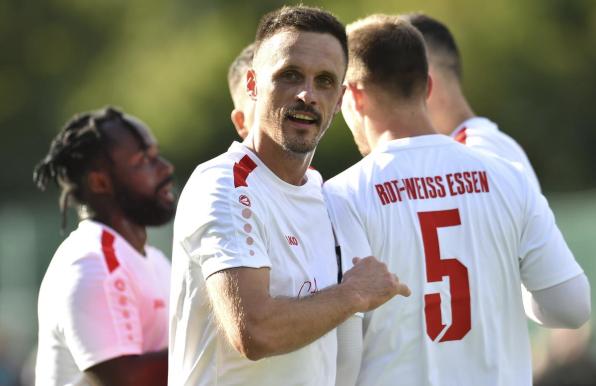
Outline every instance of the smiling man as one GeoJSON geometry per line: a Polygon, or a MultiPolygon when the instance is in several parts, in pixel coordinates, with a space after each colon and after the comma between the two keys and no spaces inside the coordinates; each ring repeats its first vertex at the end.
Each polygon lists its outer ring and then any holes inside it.
{"type": "Polygon", "coordinates": [[[248,91],[255,102],[255,122],[244,143],[234,143],[226,153],[197,167],[182,193],[175,221],[174,232],[169,384],[174,385],[335,385],[336,347],[335,327],[354,313],[373,309],[398,294],[407,295],[410,291],[375,258],[362,256],[338,286],[333,233],[321,191],[321,176],[309,166],[318,142],[339,110],[344,89],[342,85],[347,63],[347,43],[344,27],[330,13],[314,8],[300,6],[282,8],[264,16],[257,29],[253,67],[246,75],[248,91]]]}
{"type": "Polygon", "coordinates": [[[70,121],[53,141],[48,154],[35,169],[34,180],[43,191],[51,180],[62,189],[60,204],[64,220],[68,206],[75,206],[83,218],[77,229],[66,238],[55,253],[41,285],[38,304],[39,336],[36,375],[36,385],[165,385],[167,380],[167,315],[168,311],[170,264],[160,251],[146,244],[146,226],[165,224],[174,216],[175,200],[172,190],[172,165],[160,156],[155,138],[143,123],[112,108],[77,116],[70,121]]]}

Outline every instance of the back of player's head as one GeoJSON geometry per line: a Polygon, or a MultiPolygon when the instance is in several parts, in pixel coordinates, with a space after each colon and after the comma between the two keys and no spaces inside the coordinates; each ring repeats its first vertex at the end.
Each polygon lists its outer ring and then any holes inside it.
{"type": "Polygon", "coordinates": [[[127,116],[110,106],[101,110],[77,115],[70,119],[51,142],[47,155],[36,165],[33,175],[34,184],[43,191],[51,180],[62,190],[60,201],[60,206],[63,216],[63,228],[65,219],[66,208],[71,204],[86,204],[83,192],[84,177],[88,171],[97,166],[100,159],[110,162],[109,150],[114,144],[102,129],[112,125],[116,125],[129,130],[144,146],[144,141],[137,129],[141,123],[132,117],[127,116]]]}
{"type": "Polygon", "coordinates": [[[460,55],[457,45],[453,36],[446,25],[435,19],[421,13],[411,13],[403,16],[407,20],[422,33],[433,65],[448,71],[461,80],[462,70],[460,55]]]}
{"type": "Polygon", "coordinates": [[[252,43],[244,48],[231,64],[228,71],[228,83],[230,92],[235,108],[239,108],[241,104],[242,96],[246,94],[245,79],[247,71],[251,68],[254,54],[255,43],[252,43]]]}
{"type": "Polygon", "coordinates": [[[404,99],[426,96],[428,80],[428,65],[423,38],[420,33],[406,21],[395,17],[380,15],[373,15],[355,22],[347,26],[350,59],[346,78],[348,82],[361,82],[366,86],[381,90],[393,97],[404,99]]]}
{"type": "Polygon", "coordinates": [[[304,32],[329,33],[339,41],[347,61],[348,56],[347,39],[344,26],[335,16],[328,12],[319,8],[300,5],[296,6],[285,6],[269,13],[265,14],[261,19],[258,26],[255,41],[255,52],[258,51],[263,41],[281,31],[293,29],[304,32]]]}

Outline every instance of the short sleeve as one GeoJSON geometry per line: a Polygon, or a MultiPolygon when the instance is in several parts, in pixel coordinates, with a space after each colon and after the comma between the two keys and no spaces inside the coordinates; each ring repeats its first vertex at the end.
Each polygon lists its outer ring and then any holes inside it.
{"type": "Polygon", "coordinates": [[[532,186],[528,186],[525,221],[522,233],[519,255],[521,259],[521,275],[522,281],[528,290],[533,291],[544,289],[557,285],[582,273],[582,269],[576,261],[555,222],[555,218],[545,198],[532,186]]]}
{"type": "Polygon", "coordinates": [[[345,186],[341,186],[337,181],[329,180],[331,181],[324,184],[324,195],[335,234],[341,253],[342,271],[345,272],[353,266],[352,259],[355,257],[365,257],[373,254],[366,233],[363,220],[360,216],[354,204],[347,195],[345,186]]]}
{"type": "Polygon", "coordinates": [[[193,176],[178,207],[175,231],[181,233],[180,243],[192,262],[199,264],[205,279],[214,273],[223,270],[238,267],[260,268],[272,266],[267,251],[267,239],[264,200],[246,186],[235,187],[230,172],[221,168],[213,168],[193,176]]]}
{"type": "Polygon", "coordinates": [[[141,354],[143,345],[142,328],[139,315],[139,306],[130,279],[120,267],[110,274],[103,260],[97,256],[92,255],[76,261],[65,274],[63,284],[66,296],[56,300],[62,307],[55,312],[60,312],[60,323],[67,346],[78,368],[83,371],[94,365],[120,356],[141,354]]]}

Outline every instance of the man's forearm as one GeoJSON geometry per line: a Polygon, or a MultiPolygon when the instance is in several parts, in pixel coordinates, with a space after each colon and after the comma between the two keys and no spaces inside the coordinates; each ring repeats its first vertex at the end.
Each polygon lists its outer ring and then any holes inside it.
{"type": "Polygon", "coordinates": [[[305,298],[274,297],[269,294],[269,268],[239,268],[220,271],[210,276],[206,282],[211,303],[217,320],[220,326],[235,349],[251,360],[256,360],[264,357],[286,353],[301,348],[327,333],[356,312],[363,312],[376,308],[397,294],[409,296],[410,290],[388,271],[386,265],[372,257],[361,259],[355,259],[353,267],[345,273],[342,283],[325,289],[305,298]]]}
{"type": "Polygon", "coordinates": [[[327,333],[343,322],[357,311],[339,284],[304,298],[293,298],[277,297],[271,298],[260,307],[258,311],[253,313],[253,318],[250,322],[249,338],[257,339],[256,359],[263,357],[282,354],[296,350],[314,341],[327,333]]]}

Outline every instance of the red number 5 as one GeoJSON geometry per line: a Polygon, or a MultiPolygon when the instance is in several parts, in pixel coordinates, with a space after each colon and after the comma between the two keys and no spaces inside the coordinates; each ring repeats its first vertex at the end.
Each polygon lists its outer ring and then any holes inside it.
{"type": "MultiPolygon", "coordinates": [[[[470,290],[469,289],[468,270],[461,262],[454,258],[441,260],[438,235],[438,228],[462,225],[458,209],[440,211],[422,212],[418,213],[424,248],[427,282],[440,282],[445,276],[449,277],[451,304],[452,322],[439,342],[443,342],[462,339],[471,328],[470,290]]],[[[425,309],[425,316],[428,336],[434,341],[447,326],[442,323],[441,308],[441,298],[438,292],[424,295],[425,309]]]]}

